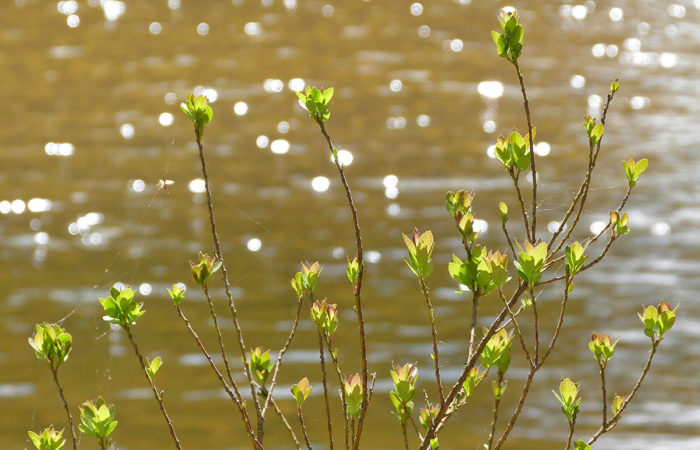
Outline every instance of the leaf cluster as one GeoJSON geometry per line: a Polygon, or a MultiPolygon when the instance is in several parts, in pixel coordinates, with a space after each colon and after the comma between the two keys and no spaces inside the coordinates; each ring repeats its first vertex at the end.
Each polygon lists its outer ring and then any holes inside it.
{"type": "Polygon", "coordinates": [[[82,433],[90,436],[96,439],[105,445],[109,445],[108,437],[114,430],[119,422],[115,420],[115,406],[106,404],[102,397],[98,397],[94,402],[90,401],[84,402],[80,408],[81,422],[77,427],[82,433]]]}
{"type": "Polygon", "coordinates": [[[46,361],[54,368],[66,361],[72,348],[72,336],[57,324],[52,324],[44,323],[35,325],[35,332],[32,336],[28,338],[29,345],[34,349],[36,357],[46,361]]]}
{"type": "Polygon", "coordinates": [[[146,311],[142,309],[144,303],[137,303],[134,297],[135,293],[131,288],[127,288],[120,291],[114,286],[110,291],[110,296],[105,298],[100,298],[99,300],[104,310],[105,315],[102,320],[127,328],[135,324],[136,320],[140,317],[144,315],[146,311]]]}

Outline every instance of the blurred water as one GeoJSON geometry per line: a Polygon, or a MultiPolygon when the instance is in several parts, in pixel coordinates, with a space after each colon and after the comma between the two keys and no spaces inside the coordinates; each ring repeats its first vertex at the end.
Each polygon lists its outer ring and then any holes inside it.
{"type": "MultiPolygon", "coordinates": [[[[454,377],[462,360],[469,316],[467,303],[443,268],[460,245],[442,205],[446,189],[476,189],[476,211],[489,227],[482,235],[488,247],[505,247],[498,231],[496,204],[502,199],[515,206],[509,180],[487,152],[498,134],[525,127],[515,71],[496,55],[490,37],[501,2],[460,0],[323,2],[300,0],[166,1],[13,1],[0,5],[0,79],[5,99],[0,114],[0,256],[3,285],[0,301],[0,442],[2,448],[26,447],[26,430],[65,423],[47,371],[25,344],[35,322],[64,319],[76,346],[61,375],[75,415],[78,403],[101,394],[116,405],[120,424],[114,437],[121,448],[152,448],[169,439],[122,335],[102,322],[97,300],[117,281],[138,289],[148,312],[134,331],[146,353],[166,359],[160,376],[168,406],[186,448],[246,447],[240,425],[163,294],[174,281],[189,282],[188,260],[211,247],[193,135],[177,105],[191,89],[212,99],[215,116],[205,135],[219,225],[248,344],[277,348],[283,341],[293,318],[294,298],[287,282],[301,260],[319,260],[324,266],[321,294],[338,303],[344,320],[336,338],[346,373],[359,369],[350,292],[344,277],[345,257],[353,249],[353,236],[343,192],[321,136],[299,107],[292,92],[307,85],[336,86],[329,130],[342,153],[358,207],[367,251],[365,298],[370,362],[379,379],[364,442],[374,448],[398,448],[402,438],[387,395],[389,362],[418,361],[423,381],[431,379],[429,329],[415,282],[402,261],[400,232],[431,227],[437,239],[436,270],[432,277],[446,377],[454,377]],[[159,189],[159,179],[175,181],[159,189]]],[[[646,358],[646,345],[635,312],[662,297],[681,306],[681,317],[664,343],[655,367],[618,430],[600,441],[597,448],[697,448],[699,391],[696,349],[700,308],[695,300],[700,284],[698,150],[700,1],[619,1],[611,2],[522,1],[516,4],[526,28],[522,61],[537,130],[543,225],[560,218],[586,164],[582,115],[598,115],[610,81],[619,76],[622,87],[611,108],[603,151],[579,237],[619,202],[626,184],[620,160],[647,157],[651,164],[628,205],[633,233],[616,243],[608,258],[577,281],[559,349],[541,372],[515,431],[512,448],[556,448],[566,439],[566,423],[550,392],[564,375],[581,381],[584,399],[577,437],[590,436],[599,420],[598,373],[585,343],[593,330],[623,337],[608,371],[609,393],[629,391],[646,358]]],[[[491,401],[487,385],[444,431],[443,448],[476,448],[486,439],[491,401]]],[[[282,371],[278,396],[286,398],[289,385],[305,375],[319,383],[312,324],[304,319],[282,371]]],[[[187,312],[212,349],[215,345],[203,297],[190,289],[187,312]]],[[[508,417],[525,374],[522,358],[515,356],[503,417],[508,417]]],[[[542,293],[543,324],[554,323],[560,292],[542,293]]],[[[218,281],[214,289],[231,349],[235,343],[218,281]]],[[[324,440],[324,419],[311,414],[307,419],[313,439],[324,440]]],[[[271,447],[287,444],[274,417],[266,438],[271,447]]],[[[497,301],[483,301],[483,325],[497,310],[497,301]]],[[[293,415],[293,403],[281,400],[283,409],[293,415]]]]}

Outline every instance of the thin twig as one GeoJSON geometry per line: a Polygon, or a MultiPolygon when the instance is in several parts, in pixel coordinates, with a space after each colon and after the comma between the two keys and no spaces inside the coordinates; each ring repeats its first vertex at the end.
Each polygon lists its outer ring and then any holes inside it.
{"type": "Polygon", "coordinates": [[[362,240],[361,231],[357,212],[349,185],[345,176],[344,169],[338,160],[335,148],[322,120],[316,120],[326,141],[341,179],[352,215],[354,229],[355,233],[357,257],[359,265],[359,270],[357,282],[354,286],[355,304],[355,310],[357,317],[360,335],[360,347],[362,363],[362,381],[363,393],[361,409],[356,433],[353,433],[353,446],[354,450],[358,450],[365,416],[367,411],[369,402],[368,391],[369,376],[367,360],[366,341],[364,322],[361,298],[361,291],[363,280],[364,270],[362,240]]]}
{"type": "MultiPolygon", "coordinates": [[[[567,221],[570,217],[579,199],[581,199],[577,213],[571,226],[564,237],[550,254],[549,259],[555,255],[567,241],[573,232],[579,220],[587,199],[587,195],[590,189],[590,184],[592,176],[601,146],[603,136],[601,136],[595,147],[595,152],[592,145],[589,150],[589,162],[586,174],[577,194],[571,204],[563,220],[561,221],[557,230],[553,235],[549,242],[548,248],[550,248],[564,228],[567,221]]],[[[605,125],[609,106],[615,94],[609,92],[607,98],[604,108],[601,123],[605,125]]]]}
{"type": "Polygon", "coordinates": [[[569,420],[569,432],[567,442],[565,449],[566,450],[570,450],[576,423],[576,415],[574,415],[573,420],[569,420]]]}
{"type": "Polygon", "coordinates": [[[521,214],[522,214],[525,226],[526,236],[530,240],[530,228],[528,220],[528,216],[525,204],[519,185],[519,172],[516,174],[512,168],[510,174],[514,184],[518,199],[521,209],[521,214]]]}
{"type": "Polygon", "coordinates": [[[59,381],[58,376],[58,370],[59,366],[58,364],[54,367],[53,363],[49,360],[50,368],[52,373],[53,379],[57,387],[58,392],[64,408],[67,414],[73,447],[74,450],[77,450],[77,439],[74,428],[72,416],[67,402],[65,398],[63,389],[59,381]]]}
{"type": "Polygon", "coordinates": [[[428,310],[428,314],[431,327],[431,332],[433,343],[433,358],[435,366],[435,376],[439,395],[441,401],[441,405],[445,405],[445,398],[443,388],[441,381],[440,372],[439,357],[438,340],[434,317],[434,309],[430,298],[428,286],[423,278],[419,278],[419,282],[428,310]]]}
{"type": "Polygon", "coordinates": [[[507,240],[508,244],[513,256],[514,260],[516,260],[518,256],[516,253],[515,249],[510,236],[507,230],[506,223],[505,221],[501,221],[502,229],[507,240]]]}
{"type": "Polygon", "coordinates": [[[570,275],[568,265],[565,270],[565,278],[566,280],[564,288],[564,293],[559,316],[557,324],[555,328],[554,334],[551,340],[549,345],[544,354],[541,361],[537,364],[543,364],[555,347],[556,343],[561,331],[565,315],[568,299],[569,289],[572,280],[570,275]]]}
{"type": "Polygon", "coordinates": [[[534,357],[535,365],[539,364],[539,349],[540,345],[539,334],[539,316],[537,306],[537,301],[535,297],[532,285],[530,285],[529,289],[529,293],[532,305],[534,320],[535,353],[534,357]]]}
{"type": "Polygon", "coordinates": [[[503,372],[499,370],[498,373],[498,380],[497,380],[499,392],[498,395],[495,395],[495,399],[493,411],[493,416],[491,424],[491,429],[489,437],[488,448],[489,450],[492,449],[496,426],[497,421],[501,395],[500,389],[502,388],[503,380],[504,376],[503,372]]]}
{"type": "Polygon", "coordinates": [[[225,367],[227,376],[231,384],[235,384],[233,378],[232,373],[228,359],[226,353],[225,348],[222,337],[220,328],[218,324],[217,316],[214,307],[213,302],[209,293],[208,286],[203,283],[202,288],[208,303],[211,317],[212,317],[222,358],[224,362],[225,367]]]}
{"type": "Polygon", "coordinates": [[[333,351],[331,337],[324,333],[323,333],[333,365],[336,371],[337,376],[340,389],[340,393],[344,420],[344,430],[345,448],[348,449],[350,444],[349,437],[349,419],[347,411],[347,403],[342,372],[339,363],[337,356],[337,352],[333,351]]]}
{"type": "Polygon", "coordinates": [[[496,445],[494,448],[497,450],[503,445],[513,428],[515,423],[521,412],[533,381],[535,373],[542,365],[537,365],[530,368],[529,373],[524,386],[522,389],[521,396],[517,406],[507,426],[496,445]]]}
{"type": "Polygon", "coordinates": [[[126,332],[131,343],[138,360],[140,367],[150,386],[164,418],[167,424],[171,435],[178,450],[182,449],[181,445],[176,433],[172,422],[167,412],[162,397],[162,393],[157,388],[154,380],[150,377],[146,371],[146,367],[144,359],[131,333],[129,326],[121,326],[126,332]]]}
{"type": "Polygon", "coordinates": [[[320,361],[322,373],[322,379],[324,395],[326,417],[327,419],[327,426],[329,438],[329,445],[331,450],[334,448],[332,425],[328,392],[327,380],[322,333],[318,328],[319,350],[320,361]]]}
{"type": "Polygon", "coordinates": [[[307,431],[303,417],[302,408],[301,406],[298,406],[298,417],[301,425],[303,437],[308,450],[311,450],[312,448],[309,440],[307,431]]]}
{"type": "Polygon", "coordinates": [[[532,222],[531,229],[531,242],[534,244],[536,240],[536,232],[537,186],[537,180],[536,161],[534,149],[534,144],[533,127],[531,119],[531,115],[523,77],[517,58],[512,60],[512,61],[517,73],[522,93],[527,122],[529,139],[531,168],[532,172],[532,197],[531,218],[532,222]]]}
{"type": "Polygon", "coordinates": [[[652,360],[662,339],[652,341],[651,351],[648,359],[638,380],[630,394],[625,398],[619,411],[611,419],[605,427],[601,427],[588,441],[588,445],[592,444],[603,434],[613,429],[619,421],[625,409],[641,386],[643,381],[650,369],[652,360]]]}
{"type": "Polygon", "coordinates": [[[297,328],[302,307],[302,302],[303,298],[299,296],[297,310],[293,325],[289,335],[284,345],[280,351],[278,356],[267,396],[266,396],[264,405],[261,413],[264,418],[269,404],[272,398],[272,394],[275,387],[278,373],[284,356],[295,334],[297,328]]]}
{"type": "Polygon", "coordinates": [[[270,398],[270,404],[272,405],[273,409],[284,425],[291,437],[295,444],[297,448],[300,448],[300,444],[291,426],[287,420],[283,412],[279,407],[273,398],[270,397],[268,393],[263,386],[261,389],[261,395],[267,398],[270,398]]]}
{"type": "Polygon", "coordinates": [[[477,315],[478,301],[480,296],[478,291],[473,291],[472,304],[472,317],[470,329],[470,335],[468,352],[467,361],[472,355],[473,349],[473,345],[476,337],[477,315]]]}
{"type": "Polygon", "coordinates": [[[253,379],[249,366],[247,354],[245,350],[245,343],[242,331],[239,322],[238,313],[231,292],[227,269],[224,260],[216,227],[211,193],[205,160],[203,147],[200,134],[195,128],[196,142],[198,147],[202,173],[205,184],[205,188],[207,196],[207,204],[211,228],[211,232],[217,258],[221,263],[221,271],[226,295],[232,316],[234,327],[236,331],[245,374],[250,386],[252,400],[256,410],[258,423],[258,435],[262,437],[264,420],[256,394],[256,385],[253,379]]]}
{"type": "MultiPolygon", "coordinates": [[[[454,411],[451,406],[458,394],[463,388],[463,384],[468,376],[470,371],[476,363],[487,343],[494,334],[507,315],[505,307],[494,320],[491,325],[482,338],[476,348],[473,355],[467,363],[446,398],[445,404],[441,405],[434,420],[423,439],[419,448],[421,450],[426,450],[439,429],[450,415],[450,410],[454,411]]],[[[525,284],[521,281],[508,303],[511,308],[519,299],[525,289],[525,284]]]]}
{"type": "Polygon", "coordinates": [[[409,445],[407,431],[407,424],[405,421],[401,423],[401,424],[405,450],[409,450],[409,445]]]}
{"type": "Polygon", "coordinates": [[[605,364],[599,360],[599,365],[601,381],[602,401],[602,427],[605,427],[607,424],[607,396],[606,392],[605,371],[605,364]]]}
{"type": "Polygon", "coordinates": [[[216,366],[211,356],[205,348],[198,335],[191,325],[184,312],[179,305],[176,308],[180,317],[184,322],[186,327],[196,342],[214,372],[221,383],[224,389],[237,407],[239,411],[243,424],[251,439],[255,448],[263,448],[257,439],[253,430],[246,410],[241,400],[241,395],[238,389],[237,385],[234,381],[230,387],[221,373],[216,366]]]}
{"type": "Polygon", "coordinates": [[[528,362],[531,367],[535,364],[528,350],[526,345],[520,328],[515,315],[508,304],[508,302],[503,293],[501,288],[499,286],[498,291],[500,296],[510,317],[510,322],[513,323],[514,327],[525,356],[528,362]]]}

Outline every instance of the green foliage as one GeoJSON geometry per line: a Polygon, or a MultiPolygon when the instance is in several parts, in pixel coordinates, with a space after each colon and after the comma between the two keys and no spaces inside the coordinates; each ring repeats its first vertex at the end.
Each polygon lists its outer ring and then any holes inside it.
{"type": "Polygon", "coordinates": [[[615,95],[619,88],[619,80],[617,79],[611,83],[610,90],[610,95],[615,95]]]}
{"type": "Polygon", "coordinates": [[[313,386],[309,384],[309,381],[307,377],[304,377],[296,384],[292,386],[290,390],[292,394],[295,399],[298,406],[301,407],[310,394],[313,389],[313,386]]]}
{"type": "Polygon", "coordinates": [[[426,432],[432,425],[434,420],[439,412],[439,408],[436,406],[431,404],[424,407],[420,410],[419,415],[419,422],[422,427],[426,432]]]}
{"type": "Polygon", "coordinates": [[[568,269],[570,274],[574,275],[580,272],[588,258],[588,256],[584,254],[585,249],[579,242],[575,242],[571,245],[565,247],[566,263],[568,269]]]}
{"type": "Polygon", "coordinates": [[[591,148],[598,144],[604,132],[604,125],[601,123],[596,124],[596,120],[589,116],[585,116],[584,128],[588,136],[589,140],[589,144],[590,148],[591,148]]]}
{"type": "Polygon", "coordinates": [[[651,338],[654,341],[660,340],[667,331],[671,329],[675,322],[678,306],[673,309],[663,300],[661,300],[658,306],[649,306],[643,309],[642,314],[637,314],[645,327],[644,334],[651,338]]]}
{"type": "Polygon", "coordinates": [[[216,256],[212,257],[209,256],[205,253],[199,252],[199,262],[197,263],[190,262],[191,269],[193,278],[196,283],[202,286],[207,285],[210,279],[221,267],[222,261],[218,260],[216,256]]]}
{"type": "Polygon", "coordinates": [[[402,235],[409,252],[409,258],[404,260],[414,273],[421,279],[427,278],[432,272],[433,268],[432,253],[434,249],[434,241],[432,232],[429,230],[422,234],[415,228],[411,238],[402,233],[402,235]]]}
{"type": "Polygon", "coordinates": [[[301,263],[302,270],[296,273],[294,277],[291,281],[292,286],[299,298],[305,292],[310,294],[313,293],[317,286],[322,268],[318,262],[316,262],[310,265],[308,263],[301,263]]]}
{"type": "Polygon", "coordinates": [[[359,276],[362,266],[359,262],[358,258],[356,257],[351,260],[348,259],[347,274],[348,279],[353,285],[357,284],[359,280],[359,276]]]}
{"type": "Polygon", "coordinates": [[[336,331],[339,323],[339,319],[337,311],[337,304],[328,304],[325,298],[322,302],[315,301],[311,309],[311,315],[313,323],[322,331],[327,335],[330,336],[336,331]]]}
{"type": "Polygon", "coordinates": [[[517,12],[514,8],[502,8],[499,20],[502,29],[502,33],[492,31],[492,37],[497,46],[498,55],[507,59],[513,63],[517,60],[521,53],[523,45],[523,36],[524,32],[523,28],[520,24],[520,19],[517,12]]]}
{"type": "Polygon", "coordinates": [[[501,374],[505,374],[509,366],[511,358],[510,353],[513,338],[512,334],[510,334],[504,329],[502,329],[492,336],[487,343],[481,355],[481,365],[487,370],[495,366],[501,374]]]}
{"type": "Polygon", "coordinates": [[[307,87],[305,93],[297,92],[296,93],[303,107],[309,112],[309,116],[318,122],[323,123],[329,119],[330,115],[329,107],[335,90],[331,87],[322,91],[315,87],[307,87]]]}
{"type": "Polygon", "coordinates": [[[94,402],[87,401],[80,407],[81,422],[78,426],[79,431],[96,439],[101,443],[103,448],[110,443],[109,436],[114,430],[118,423],[115,419],[115,409],[114,405],[106,405],[102,397],[98,397],[94,402]]]}
{"type": "Polygon", "coordinates": [[[508,220],[508,209],[507,205],[503,202],[499,202],[499,208],[500,218],[503,223],[506,223],[508,220]]]}
{"type": "Polygon", "coordinates": [[[105,298],[100,298],[99,300],[103,307],[105,315],[103,319],[108,322],[122,326],[123,328],[127,328],[135,324],[136,320],[140,317],[144,315],[146,311],[142,309],[144,303],[137,303],[134,298],[134,291],[129,288],[123,289],[121,291],[114,287],[110,290],[110,296],[105,298]]]}
{"type": "Polygon", "coordinates": [[[507,384],[507,380],[493,380],[492,383],[492,392],[495,398],[501,398],[504,393],[506,392],[507,384]]]}
{"type": "Polygon", "coordinates": [[[519,173],[529,168],[531,161],[530,157],[529,134],[522,136],[518,131],[512,131],[507,138],[498,136],[495,151],[495,156],[510,173],[516,168],[519,173]]]}
{"type": "Polygon", "coordinates": [[[621,217],[618,212],[614,211],[610,211],[610,222],[613,227],[613,231],[617,236],[626,234],[630,232],[630,229],[628,225],[629,220],[628,213],[623,213],[621,217]]]}
{"type": "Polygon", "coordinates": [[[540,280],[546,259],[547,255],[547,243],[541,243],[534,247],[530,242],[526,242],[524,251],[520,248],[519,261],[513,262],[521,279],[526,282],[532,287],[540,280]]]}
{"type": "Polygon", "coordinates": [[[462,216],[471,212],[472,202],[474,197],[474,193],[463,190],[459,190],[456,192],[448,191],[446,195],[446,209],[455,219],[459,220],[462,216]]]}
{"type": "Polygon", "coordinates": [[[158,356],[151,361],[146,358],[147,363],[146,366],[146,371],[148,376],[152,381],[156,375],[163,363],[162,359],[158,356]]]}
{"type": "Polygon", "coordinates": [[[395,410],[395,415],[403,425],[410,420],[414,405],[412,400],[415,394],[415,387],[418,376],[416,363],[410,364],[406,364],[402,366],[392,363],[391,377],[393,381],[393,388],[390,392],[390,398],[395,410]]]}
{"type": "Polygon", "coordinates": [[[203,95],[195,96],[190,93],[188,93],[185,101],[180,106],[185,115],[189,118],[193,125],[198,138],[202,136],[204,128],[212,119],[213,115],[213,110],[208,104],[207,98],[203,95]]]}
{"type": "Polygon", "coordinates": [[[473,393],[475,389],[487,374],[487,371],[481,372],[481,369],[474,367],[470,369],[470,371],[463,385],[465,397],[466,398],[470,397],[473,393]]]}
{"type": "Polygon", "coordinates": [[[359,374],[356,374],[343,381],[345,382],[343,388],[345,392],[347,407],[347,412],[349,417],[355,417],[360,413],[362,405],[363,387],[359,374]]]}
{"type": "Polygon", "coordinates": [[[622,408],[626,400],[626,396],[615,395],[611,407],[613,415],[617,415],[622,408]]]}
{"type": "Polygon", "coordinates": [[[552,391],[554,395],[557,399],[565,416],[566,416],[570,423],[575,421],[575,419],[579,411],[579,405],[581,401],[579,394],[579,384],[572,382],[569,378],[565,378],[561,381],[559,389],[560,394],[558,394],[554,391],[552,391]]]}
{"type": "Polygon", "coordinates": [[[51,427],[45,429],[39,434],[32,431],[28,431],[28,436],[37,450],[59,450],[64,446],[65,440],[62,436],[64,430],[56,431],[52,425],[51,427]]]}
{"type": "Polygon", "coordinates": [[[584,440],[580,439],[574,443],[574,450],[591,450],[591,448],[584,440]]]}
{"type": "Polygon", "coordinates": [[[168,292],[175,306],[180,305],[185,299],[185,295],[186,289],[184,286],[182,287],[178,284],[173,284],[172,289],[167,289],[168,292]]]}
{"type": "Polygon", "coordinates": [[[471,259],[463,261],[453,254],[453,261],[448,264],[448,271],[454,280],[466,286],[469,290],[481,293],[489,293],[504,285],[510,278],[507,271],[508,259],[507,254],[501,254],[499,251],[487,253],[485,248],[476,244],[471,250],[471,259]]]}
{"type": "Polygon", "coordinates": [[[35,332],[32,336],[28,338],[29,345],[34,349],[36,358],[47,361],[54,369],[66,361],[72,348],[72,336],[57,324],[51,324],[45,323],[35,325],[35,332]]]}
{"type": "Polygon", "coordinates": [[[275,365],[272,361],[270,355],[270,350],[265,350],[261,347],[256,347],[255,349],[251,349],[248,355],[249,364],[249,368],[252,374],[259,384],[264,386],[275,365]]]}
{"type": "Polygon", "coordinates": [[[613,356],[615,347],[620,339],[616,339],[613,343],[607,334],[601,335],[593,332],[589,345],[589,350],[593,353],[595,358],[603,368],[606,365],[608,360],[613,356]]]}
{"type": "Polygon", "coordinates": [[[642,173],[647,169],[648,165],[648,159],[643,159],[637,162],[631,158],[627,161],[623,161],[623,165],[628,181],[630,187],[634,187],[640,178],[642,173]]]}

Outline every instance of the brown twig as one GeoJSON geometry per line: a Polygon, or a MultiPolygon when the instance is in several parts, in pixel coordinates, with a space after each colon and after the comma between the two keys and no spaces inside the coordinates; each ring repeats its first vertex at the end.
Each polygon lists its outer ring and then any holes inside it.
{"type": "Polygon", "coordinates": [[[565,450],[569,450],[571,447],[571,443],[572,441],[575,428],[576,420],[576,415],[574,415],[573,420],[569,420],[569,432],[566,445],[565,450]]]}
{"type": "Polygon", "coordinates": [[[254,447],[261,449],[263,448],[253,430],[246,410],[241,400],[241,395],[234,380],[230,387],[221,373],[216,366],[211,356],[205,348],[198,335],[191,325],[189,321],[180,306],[176,306],[179,315],[188,330],[192,336],[218,378],[226,392],[237,407],[239,411],[243,424],[251,439],[254,447]]]}
{"type": "Polygon", "coordinates": [[[445,398],[443,388],[441,381],[440,372],[439,357],[438,340],[434,317],[434,310],[429,293],[429,289],[424,279],[419,277],[419,282],[428,310],[428,314],[431,327],[431,332],[433,344],[433,352],[435,368],[435,376],[439,395],[441,401],[441,405],[445,405],[445,398]]]}
{"type": "Polygon", "coordinates": [[[472,317],[470,329],[470,334],[468,352],[467,361],[472,355],[473,349],[473,345],[476,337],[477,315],[478,301],[480,296],[478,291],[473,291],[472,304],[472,317]]]}
{"type": "Polygon", "coordinates": [[[601,426],[597,432],[589,439],[588,444],[589,445],[593,444],[601,435],[613,429],[619,421],[624,411],[634,396],[641,386],[650,369],[652,360],[656,352],[661,339],[652,340],[652,348],[648,359],[638,380],[630,394],[625,398],[619,411],[611,419],[605,427],[601,426]]]}
{"type": "Polygon", "coordinates": [[[334,448],[331,414],[330,411],[330,406],[328,393],[327,379],[324,352],[322,332],[318,328],[319,350],[320,361],[322,373],[322,380],[324,395],[326,417],[327,419],[327,426],[329,438],[329,445],[331,450],[334,448]]]}
{"type": "Polygon", "coordinates": [[[530,368],[529,373],[524,386],[522,389],[521,396],[517,406],[507,426],[496,445],[494,448],[497,450],[503,445],[513,428],[515,423],[521,412],[533,381],[535,373],[542,365],[537,365],[530,368]]]}
{"type": "Polygon", "coordinates": [[[514,187],[516,191],[519,204],[521,208],[521,213],[523,217],[525,228],[527,238],[530,239],[530,226],[528,220],[528,215],[526,209],[525,203],[519,185],[519,172],[516,174],[513,168],[510,171],[510,175],[513,181],[514,187]]]}
{"type": "Polygon", "coordinates": [[[560,334],[562,328],[567,306],[568,300],[569,288],[571,284],[572,279],[570,275],[568,265],[565,270],[565,280],[564,293],[559,316],[557,324],[555,328],[554,334],[551,340],[549,345],[544,354],[541,361],[537,364],[543,364],[553,350],[556,344],[558,338],[560,334]]]}
{"type": "Polygon", "coordinates": [[[226,371],[227,376],[231,384],[235,384],[232,376],[232,372],[230,366],[226,353],[221,333],[213,303],[207,285],[203,283],[202,288],[208,303],[210,312],[210,316],[212,317],[216,333],[219,346],[226,371]]]}
{"type": "Polygon", "coordinates": [[[532,181],[532,197],[531,218],[532,222],[531,229],[531,242],[534,244],[536,240],[536,231],[537,187],[537,179],[536,162],[534,144],[533,128],[528,100],[524,83],[524,78],[520,69],[517,58],[512,60],[512,61],[517,73],[522,93],[527,122],[529,139],[531,168],[533,180],[532,181]]]}
{"type": "Polygon", "coordinates": [[[59,365],[54,366],[50,360],[49,363],[53,378],[68,419],[72,442],[74,450],[77,450],[77,439],[74,428],[72,416],[67,402],[65,398],[63,389],[59,381],[58,376],[58,371],[59,365]]]}
{"type": "Polygon", "coordinates": [[[602,401],[602,427],[605,427],[607,424],[607,396],[606,392],[605,371],[605,364],[599,360],[598,360],[600,372],[601,381],[602,401]]]}
{"type": "Polygon", "coordinates": [[[504,294],[501,288],[499,286],[498,292],[510,317],[510,322],[513,323],[514,327],[525,356],[528,362],[531,367],[535,364],[530,354],[524,341],[524,339],[515,315],[512,311],[504,294]]]}
{"type": "Polygon", "coordinates": [[[518,255],[517,255],[513,244],[510,236],[507,230],[506,223],[505,221],[501,221],[502,229],[507,240],[508,244],[513,256],[514,260],[518,259],[518,255]]]}
{"type": "MultiPolygon", "coordinates": [[[[596,145],[589,148],[589,162],[586,174],[577,194],[571,204],[557,230],[549,241],[548,248],[550,248],[564,228],[574,209],[579,199],[581,200],[579,206],[576,216],[571,226],[564,237],[552,252],[548,258],[549,259],[555,255],[567,241],[573,232],[579,220],[587,198],[587,195],[590,189],[590,183],[601,146],[603,136],[601,136],[596,145]]],[[[608,95],[601,120],[601,124],[605,125],[608,109],[614,95],[611,91],[608,95]]]]}
{"type": "Polygon", "coordinates": [[[488,448],[490,450],[493,446],[493,442],[498,416],[501,394],[500,390],[502,387],[504,376],[503,372],[499,370],[497,383],[498,383],[499,394],[495,396],[492,421],[491,424],[491,429],[489,437],[488,448]]]}
{"type": "Polygon", "coordinates": [[[352,215],[356,244],[357,257],[359,265],[359,272],[357,282],[354,286],[355,304],[355,310],[357,317],[360,335],[360,345],[362,364],[362,384],[363,390],[362,405],[359,417],[357,432],[353,434],[353,446],[354,450],[358,450],[365,416],[368,408],[368,380],[369,376],[367,360],[366,339],[361,298],[361,292],[364,270],[362,240],[361,231],[357,212],[349,185],[345,176],[343,167],[338,160],[335,148],[322,120],[315,119],[326,141],[341,179],[352,215]]]}
{"type": "Polygon", "coordinates": [[[294,322],[289,335],[284,345],[280,351],[276,362],[268,393],[265,398],[265,402],[261,412],[262,416],[264,417],[270,402],[272,398],[272,394],[276,385],[276,382],[280,367],[282,363],[283,357],[290,345],[296,331],[301,313],[303,296],[298,297],[298,304],[294,322]]]}
{"type": "Polygon", "coordinates": [[[146,365],[143,357],[131,333],[129,326],[121,326],[126,331],[127,335],[137,357],[140,367],[150,386],[153,392],[155,400],[157,401],[163,416],[167,424],[171,435],[178,450],[182,449],[181,445],[176,433],[172,422],[166,410],[162,397],[162,392],[158,390],[153,379],[148,374],[146,371],[146,365]]]}
{"type": "Polygon", "coordinates": [[[298,407],[298,417],[301,425],[303,437],[308,450],[312,450],[312,448],[309,440],[307,431],[303,417],[302,408],[300,404],[298,407]]]}
{"type": "MultiPolygon", "coordinates": [[[[480,356],[486,344],[495,333],[507,315],[505,307],[494,320],[491,325],[482,338],[476,348],[473,355],[462,370],[462,372],[450,391],[445,400],[445,404],[440,406],[434,420],[423,439],[420,445],[420,450],[426,450],[429,446],[431,440],[435,437],[437,432],[447,418],[451,415],[450,410],[455,411],[450,407],[461,390],[464,382],[480,356]]],[[[524,291],[525,285],[522,281],[507,304],[511,307],[516,303],[524,291]]]]}
{"type": "Polygon", "coordinates": [[[533,287],[531,284],[529,288],[529,293],[532,304],[533,313],[534,319],[534,328],[535,348],[534,357],[535,365],[539,364],[539,349],[540,345],[539,334],[539,316],[537,306],[537,301],[534,295],[533,287]]]}
{"type": "Polygon", "coordinates": [[[221,263],[221,271],[226,295],[232,316],[234,327],[236,331],[245,374],[248,380],[251,392],[252,400],[256,410],[258,423],[258,435],[262,437],[264,421],[256,393],[256,385],[253,379],[249,366],[247,354],[245,350],[245,343],[242,331],[239,322],[238,313],[231,293],[230,284],[226,268],[216,227],[211,193],[205,160],[203,147],[199,131],[195,127],[196,142],[198,147],[202,173],[205,184],[205,189],[207,197],[207,204],[211,228],[212,237],[214,244],[216,257],[221,263]]]}
{"type": "Polygon", "coordinates": [[[337,356],[337,352],[333,352],[331,337],[325,333],[321,333],[324,335],[330,356],[338,378],[344,421],[344,430],[345,448],[348,449],[350,444],[349,437],[349,420],[347,410],[347,406],[346,393],[345,393],[343,377],[337,356]]]}

